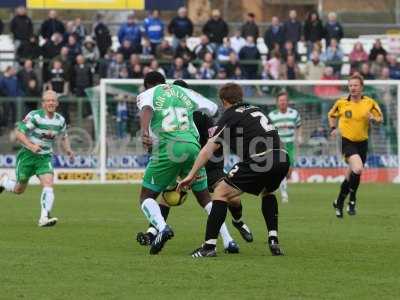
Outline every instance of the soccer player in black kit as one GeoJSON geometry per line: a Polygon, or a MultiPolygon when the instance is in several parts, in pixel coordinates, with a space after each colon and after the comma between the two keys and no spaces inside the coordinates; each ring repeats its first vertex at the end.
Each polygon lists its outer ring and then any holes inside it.
{"type": "MultiPolygon", "coordinates": [[[[225,175],[224,170],[224,162],[223,151],[222,147],[215,153],[213,160],[209,160],[205,166],[207,175],[208,189],[210,193],[213,193],[214,188],[219,181],[222,180],[225,175]]],[[[199,142],[202,147],[206,144],[212,133],[215,128],[213,119],[203,112],[195,111],[193,114],[193,120],[197,128],[199,135],[199,142]]],[[[232,224],[239,232],[243,239],[247,242],[253,242],[253,236],[248,226],[242,221],[242,206],[240,200],[228,207],[232,216],[232,224]]],[[[137,240],[142,246],[149,246],[156,236],[156,230],[152,224],[149,224],[149,229],[145,232],[139,232],[137,235],[137,240]]],[[[159,203],[161,212],[165,220],[168,218],[170,207],[165,203],[159,203]]],[[[225,250],[226,253],[235,253],[239,252],[238,245],[233,241],[225,250]]],[[[181,86],[185,88],[189,88],[188,84],[182,80],[175,80],[172,84],[181,86]]]]}
{"type": "Polygon", "coordinates": [[[216,244],[219,231],[226,217],[228,205],[232,205],[238,201],[240,195],[244,192],[261,196],[262,202],[262,211],[268,231],[268,245],[272,255],[283,255],[278,239],[278,206],[276,197],[273,193],[278,187],[289,171],[289,156],[282,147],[277,131],[261,110],[257,107],[243,103],[243,91],[239,85],[230,82],[220,89],[219,96],[226,110],[218,122],[217,127],[213,136],[202,149],[189,174],[178,184],[178,189],[183,189],[193,182],[199,169],[204,166],[217,150],[223,145],[229,146],[231,150],[239,156],[240,160],[217,185],[214,190],[212,210],[208,218],[204,244],[192,253],[192,258],[216,256],[216,244]]]}

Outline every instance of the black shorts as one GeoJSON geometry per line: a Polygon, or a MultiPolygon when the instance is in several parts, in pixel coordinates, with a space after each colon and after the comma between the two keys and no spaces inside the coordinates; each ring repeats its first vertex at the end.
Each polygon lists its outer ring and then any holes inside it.
{"type": "Polygon", "coordinates": [[[207,179],[208,189],[210,193],[213,193],[215,188],[216,184],[224,178],[226,174],[224,173],[223,168],[219,168],[209,169],[206,168],[207,175],[207,179]]]}
{"type": "Polygon", "coordinates": [[[343,154],[345,158],[347,158],[353,155],[358,154],[362,160],[363,164],[365,164],[367,156],[368,148],[368,140],[363,141],[359,142],[354,142],[342,137],[342,154],[343,154]]]}
{"type": "Polygon", "coordinates": [[[225,182],[235,188],[243,192],[255,195],[260,195],[261,192],[271,193],[278,189],[283,179],[287,176],[290,165],[290,160],[286,151],[280,150],[273,150],[262,157],[262,159],[252,160],[236,163],[224,178],[225,182]]]}

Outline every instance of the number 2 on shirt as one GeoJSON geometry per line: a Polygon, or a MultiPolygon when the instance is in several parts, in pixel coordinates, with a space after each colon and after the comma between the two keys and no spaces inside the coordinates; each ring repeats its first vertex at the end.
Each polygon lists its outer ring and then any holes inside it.
{"type": "Polygon", "coordinates": [[[260,117],[260,123],[262,127],[263,127],[266,132],[274,130],[276,128],[273,125],[269,124],[267,123],[269,123],[268,119],[263,113],[259,111],[255,111],[255,112],[250,113],[252,117],[260,117]]]}

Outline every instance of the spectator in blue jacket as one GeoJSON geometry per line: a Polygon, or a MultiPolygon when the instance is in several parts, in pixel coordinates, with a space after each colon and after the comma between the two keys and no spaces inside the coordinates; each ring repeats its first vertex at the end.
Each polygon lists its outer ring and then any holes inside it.
{"type": "Polygon", "coordinates": [[[343,37],[344,33],[343,34],[343,29],[341,25],[337,20],[337,16],[335,12],[330,12],[328,15],[328,21],[325,25],[325,34],[326,46],[330,46],[330,42],[333,38],[337,40],[338,44],[340,41],[343,37]]]}
{"type": "Polygon", "coordinates": [[[144,20],[144,31],[151,44],[152,52],[154,54],[157,47],[162,41],[164,37],[164,31],[165,27],[164,23],[160,18],[160,12],[157,10],[153,10],[149,16],[149,17],[144,20]]]}
{"type": "Polygon", "coordinates": [[[296,10],[290,10],[289,15],[289,20],[288,20],[284,23],[283,28],[284,37],[285,41],[291,41],[294,45],[296,49],[296,44],[300,41],[302,32],[302,26],[301,22],[297,20],[297,14],[296,10]]]}
{"type": "Polygon", "coordinates": [[[178,16],[175,16],[171,21],[168,26],[168,30],[173,36],[172,46],[175,50],[179,44],[179,40],[187,37],[191,37],[193,34],[193,24],[191,20],[187,17],[187,9],[184,7],[182,7],[178,9],[178,16]]]}
{"type": "Polygon", "coordinates": [[[128,16],[127,23],[123,24],[120,28],[118,33],[118,37],[120,44],[122,44],[124,40],[130,40],[132,45],[137,51],[137,52],[141,52],[141,29],[139,25],[135,22],[134,15],[132,14],[128,16]]]}
{"type": "Polygon", "coordinates": [[[228,61],[229,59],[230,54],[234,52],[230,44],[230,42],[229,38],[225,37],[223,39],[223,43],[218,49],[217,53],[217,57],[219,61],[228,61]]]}
{"type": "Polygon", "coordinates": [[[22,86],[16,75],[16,69],[9,65],[6,69],[2,78],[0,78],[0,93],[6,97],[12,98],[12,101],[3,104],[3,111],[4,115],[2,117],[3,124],[9,126],[13,126],[16,120],[16,103],[13,101],[16,101],[15,97],[19,97],[23,96],[22,86]]]}
{"type": "Polygon", "coordinates": [[[188,79],[191,77],[189,72],[186,66],[185,66],[183,58],[179,57],[176,57],[173,64],[167,73],[167,77],[169,78],[176,79],[188,79]]]}

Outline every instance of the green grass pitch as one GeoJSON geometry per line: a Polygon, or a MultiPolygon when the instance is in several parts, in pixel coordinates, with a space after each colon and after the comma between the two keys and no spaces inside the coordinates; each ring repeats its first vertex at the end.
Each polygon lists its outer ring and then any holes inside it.
{"type": "Polygon", "coordinates": [[[149,256],[148,249],[138,245],[135,238],[137,232],[146,228],[146,222],[138,206],[139,187],[135,185],[93,185],[57,186],[54,214],[61,220],[55,228],[37,228],[37,222],[40,187],[30,187],[22,197],[4,193],[0,195],[0,299],[207,299],[211,297],[215,299],[400,299],[400,185],[360,185],[358,215],[354,217],[345,216],[342,221],[335,218],[331,203],[337,193],[338,184],[318,185],[290,185],[290,204],[280,204],[280,241],[286,253],[285,257],[272,257],[266,247],[265,226],[260,210],[260,199],[248,196],[243,197],[244,215],[255,236],[253,244],[246,244],[229,223],[229,229],[239,244],[241,253],[236,255],[224,254],[220,243],[218,258],[194,260],[187,255],[203,241],[206,219],[205,212],[198,207],[193,198],[189,198],[184,205],[171,210],[169,222],[175,232],[175,236],[158,256],[149,256]]]}

